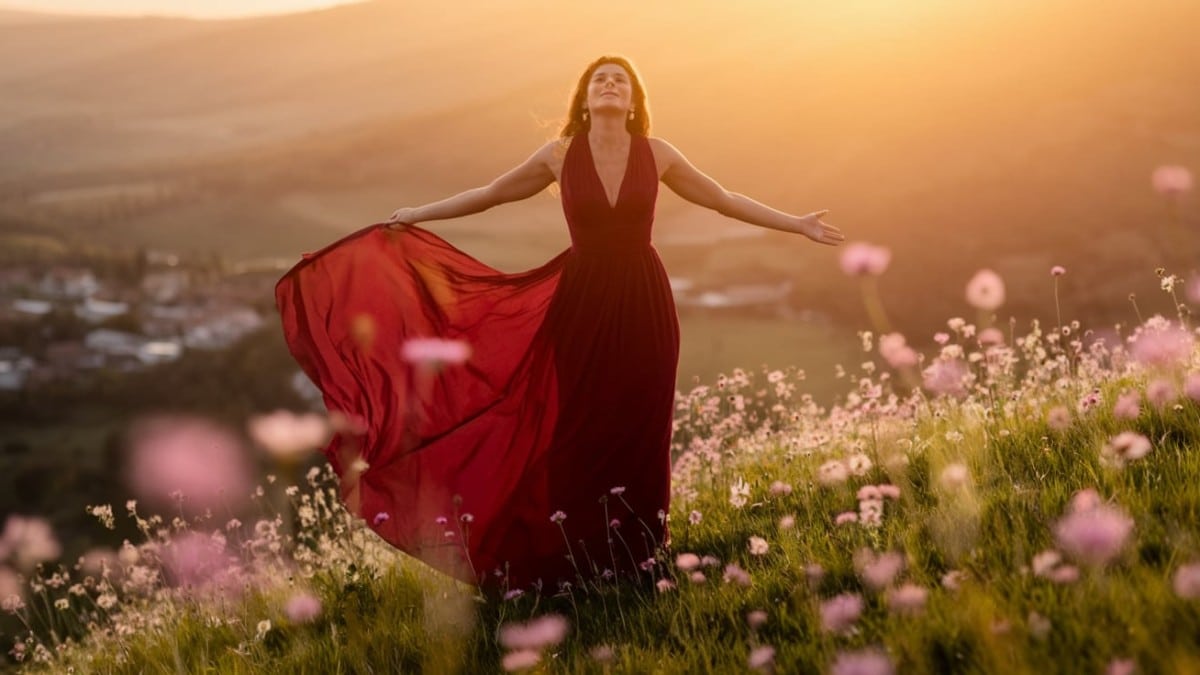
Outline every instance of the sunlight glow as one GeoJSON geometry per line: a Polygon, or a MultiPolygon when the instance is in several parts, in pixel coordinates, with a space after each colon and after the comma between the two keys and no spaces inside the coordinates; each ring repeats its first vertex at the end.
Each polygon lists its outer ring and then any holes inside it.
{"type": "Polygon", "coordinates": [[[150,15],[210,19],[243,17],[304,11],[357,2],[361,0],[139,0],[0,0],[0,10],[13,10],[44,13],[90,15],[150,15]]]}

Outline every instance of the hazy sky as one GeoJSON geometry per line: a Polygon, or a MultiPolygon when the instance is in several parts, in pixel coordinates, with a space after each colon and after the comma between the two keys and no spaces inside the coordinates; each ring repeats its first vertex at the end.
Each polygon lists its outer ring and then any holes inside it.
{"type": "Polygon", "coordinates": [[[359,0],[0,0],[0,9],[11,9],[60,13],[101,14],[143,14],[166,15],[206,18],[229,17],[305,10],[354,2],[359,0]]]}

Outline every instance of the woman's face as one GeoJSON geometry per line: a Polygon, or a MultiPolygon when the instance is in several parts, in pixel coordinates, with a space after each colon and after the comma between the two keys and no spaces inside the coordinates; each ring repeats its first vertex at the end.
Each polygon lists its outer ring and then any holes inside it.
{"type": "Polygon", "coordinates": [[[627,71],[620,64],[606,63],[596,68],[592,75],[588,85],[587,96],[587,106],[593,115],[605,112],[615,112],[623,114],[628,111],[632,104],[633,87],[631,79],[627,71]]]}

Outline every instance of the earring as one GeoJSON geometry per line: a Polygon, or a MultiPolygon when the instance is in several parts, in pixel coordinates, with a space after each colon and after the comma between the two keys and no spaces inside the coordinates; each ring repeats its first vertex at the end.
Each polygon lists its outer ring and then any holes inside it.
{"type": "Polygon", "coordinates": [[[587,110],[585,108],[582,113],[582,120],[586,122],[587,121],[588,121],[589,114],[587,110]]]}
{"type": "Polygon", "coordinates": [[[635,110],[631,108],[628,114],[628,119],[630,120],[634,120],[635,118],[635,110]]]}

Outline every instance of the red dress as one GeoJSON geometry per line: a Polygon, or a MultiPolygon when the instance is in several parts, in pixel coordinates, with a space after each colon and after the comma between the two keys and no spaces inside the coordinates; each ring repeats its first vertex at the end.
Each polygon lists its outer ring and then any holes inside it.
{"type": "Polygon", "coordinates": [[[557,589],[558,584],[635,571],[667,537],[661,514],[669,510],[670,445],[679,339],[678,323],[667,275],[650,241],[659,177],[647,138],[634,135],[616,205],[609,204],[585,137],[571,141],[561,172],[561,198],[573,245],[541,267],[517,274],[501,274],[418,226],[397,232],[374,224],[304,258],[277,283],[276,298],[290,351],[323,393],[327,408],[363,421],[362,428],[337,434],[324,452],[342,480],[342,496],[349,508],[394,546],[459,579],[491,587],[557,589]],[[430,337],[468,342],[474,351],[467,362],[432,371],[405,361],[400,350],[405,340],[430,337]]]}

